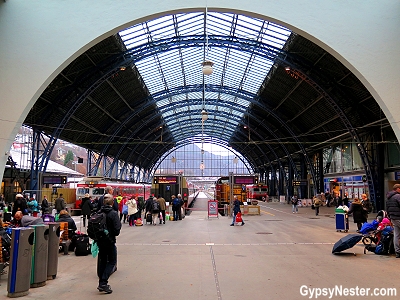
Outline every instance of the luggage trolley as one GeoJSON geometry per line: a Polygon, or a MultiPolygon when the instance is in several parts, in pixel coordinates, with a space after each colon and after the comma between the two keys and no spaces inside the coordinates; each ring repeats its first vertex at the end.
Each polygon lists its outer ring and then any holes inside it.
{"type": "Polygon", "coordinates": [[[336,229],[337,232],[341,231],[348,232],[349,228],[349,222],[347,213],[342,209],[335,209],[335,213],[336,229]]]}

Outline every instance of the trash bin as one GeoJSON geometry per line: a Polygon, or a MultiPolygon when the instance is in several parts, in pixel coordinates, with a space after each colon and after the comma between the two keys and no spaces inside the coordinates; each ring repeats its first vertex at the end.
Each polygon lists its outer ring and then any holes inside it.
{"type": "Polygon", "coordinates": [[[19,297],[27,295],[29,293],[32,262],[32,256],[34,237],[34,228],[24,227],[22,228],[13,228],[11,234],[11,252],[9,268],[7,294],[8,297],[19,297]]]}
{"type": "Polygon", "coordinates": [[[342,231],[347,232],[349,229],[349,225],[348,216],[346,212],[342,209],[337,209],[339,208],[335,209],[335,215],[336,227],[336,231],[342,231]]]}
{"type": "Polygon", "coordinates": [[[47,271],[47,279],[55,279],[57,274],[58,266],[59,243],[60,235],[60,223],[56,222],[49,222],[45,224],[49,226],[48,252],[47,271]]]}
{"type": "Polygon", "coordinates": [[[39,224],[41,225],[30,225],[34,230],[34,239],[32,261],[31,278],[31,282],[30,287],[34,288],[43,286],[46,284],[47,276],[48,252],[49,225],[39,224]]]}

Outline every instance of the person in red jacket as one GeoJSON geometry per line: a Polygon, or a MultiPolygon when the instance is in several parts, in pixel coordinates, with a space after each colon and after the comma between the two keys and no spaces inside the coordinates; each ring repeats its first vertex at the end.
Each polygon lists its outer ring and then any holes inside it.
{"type": "Polygon", "coordinates": [[[123,217],[123,223],[125,223],[127,219],[127,210],[124,214],[123,208],[125,204],[126,206],[126,204],[128,200],[126,196],[125,195],[119,203],[118,206],[119,206],[120,220],[121,222],[123,217]]]}

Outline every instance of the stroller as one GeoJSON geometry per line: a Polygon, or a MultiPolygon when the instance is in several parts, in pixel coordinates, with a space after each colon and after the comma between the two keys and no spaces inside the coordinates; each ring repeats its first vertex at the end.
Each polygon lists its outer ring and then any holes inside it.
{"type": "Polygon", "coordinates": [[[386,218],[388,221],[386,211],[382,210],[377,213],[377,214],[376,218],[370,223],[364,223],[362,227],[359,232],[363,235],[363,237],[362,241],[364,245],[378,244],[382,230],[377,230],[382,221],[386,218]]]}
{"type": "Polygon", "coordinates": [[[376,219],[371,223],[365,223],[359,232],[363,234],[362,242],[365,246],[364,250],[364,254],[368,251],[373,252],[376,254],[388,254],[392,252],[393,244],[393,227],[389,219],[386,217],[387,215],[385,211],[379,211],[376,219]],[[373,230],[368,231],[369,228],[372,228],[373,230]],[[377,228],[373,229],[374,225],[377,228]]]}

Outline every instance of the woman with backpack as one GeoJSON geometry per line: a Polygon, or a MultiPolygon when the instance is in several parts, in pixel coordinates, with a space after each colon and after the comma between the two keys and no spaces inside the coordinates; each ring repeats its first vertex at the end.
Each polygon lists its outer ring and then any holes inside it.
{"type": "Polygon", "coordinates": [[[153,198],[152,207],[152,222],[155,227],[158,221],[160,210],[160,205],[157,198],[155,197],[153,198]]]}

